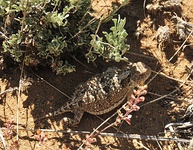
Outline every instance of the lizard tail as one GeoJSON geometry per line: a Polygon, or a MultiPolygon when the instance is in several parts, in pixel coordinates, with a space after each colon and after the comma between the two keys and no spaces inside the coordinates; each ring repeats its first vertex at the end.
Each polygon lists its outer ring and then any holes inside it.
{"type": "Polygon", "coordinates": [[[66,105],[65,105],[61,107],[57,110],[49,113],[43,116],[38,119],[35,120],[39,120],[42,119],[56,116],[62,114],[66,112],[71,112],[72,110],[70,107],[71,103],[67,102],[66,105]]]}

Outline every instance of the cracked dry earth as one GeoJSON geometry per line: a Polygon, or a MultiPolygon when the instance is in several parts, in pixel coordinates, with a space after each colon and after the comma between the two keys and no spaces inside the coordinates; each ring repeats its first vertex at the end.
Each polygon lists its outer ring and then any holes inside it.
{"type": "MultiPolygon", "coordinates": [[[[130,2],[118,11],[122,17],[126,17],[127,21],[125,28],[129,34],[128,41],[131,47],[129,53],[125,55],[133,62],[141,61],[150,67],[153,72],[148,81],[148,93],[144,103],[147,103],[161,96],[166,95],[176,90],[169,98],[164,98],[160,100],[141,107],[139,111],[132,114],[131,127],[125,122],[117,127],[118,131],[112,127],[105,132],[135,134],[144,135],[163,135],[165,125],[172,122],[177,122],[184,113],[188,105],[192,103],[193,91],[192,75],[190,75],[193,58],[192,36],[190,36],[193,28],[193,0],[183,0],[182,2],[174,1],[178,4],[162,5],[166,2],[162,0],[146,0],[144,9],[144,1],[138,0],[130,2]],[[182,85],[185,80],[186,82],[182,85]]],[[[72,95],[76,86],[81,82],[84,82],[94,74],[98,73],[113,65],[120,67],[126,65],[122,62],[117,64],[112,62],[105,63],[103,60],[96,60],[96,67],[91,64],[86,64],[86,60],[82,58],[80,61],[88,67],[87,69],[74,60],[74,64],[77,68],[76,72],[63,76],[57,76],[48,69],[44,68],[39,70],[34,70],[34,73],[30,71],[26,71],[26,77],[28,85],[27,88],[22,90],[21,97],[19,105],[17,105],[17,90],[1,95],[0,114],[1,127],[4,127],[6,118],[11,119],[16,123],[17,109],[19,106],[19,123],[26,126],[29,129],[36,129],[41,128],[59,130],[65,129],[60,121],[64,115],[60,115],[56,117],[47,119],[34,123],[34,119],[42,116],[49,112],[53,111],[64,105],[68,98],[64,94],[72,95]],[[61,93],[50,85],[52,85],[63,92],[61,93]]],[[[28,149],[46,150],[49,149],[78,149],[86,135],[74,134],[70,134],[64,135],[60,132],[45,132],[47,140],[41,147],[36,139],[35,141],[35,136],[38,132],[33,131],[19,130],[19,149],[23,150],[28,149]]],[[[151,149],[160,149],[157,141],[145,140],[128,139],[106,136],[98,136],[97,141],[94,145],[93,149],[114,149],[144,149],[144,147],[151,149]]],[[[91,131],[103,122],[107,118],[117,111],[115,109],[107,114],[101,115],[99,117],[85,113],[79,125],[70,129],[74,131],[91,131]]],[[[7,69],[1,71],[1,92],[10,88],[18,87],[20,75],[20,69],[14,66],[7,66],[7,69]]],[[[102,1],[92,0],[96,11],[100,11],[104,5],[107,8],[111,8],[112,1],[115,4],[123,2],[110,0],[102,1]]],[[[173,142],[160,142],[161,149],[178,149],[177,145],[173,142]]],[[[5,139],[8,149],[12,149],[17,146],[15,135],[11,138],[5,139]]],[[[109,29],[111,24],[104,24],[100,30],[109,29]]],[[[114,117],[107,122],[112,122],[116,119],[114,117]]],[[[73,117],[72,114],[68,113],[65,116],[73,117]]],[[[18,128],[23,129],[21,125],[18,128]]],[[[107,12],[112,10],[106,9],[107,12]]],[[[3,149],[2,143],[0,146],[3,149]]]]}

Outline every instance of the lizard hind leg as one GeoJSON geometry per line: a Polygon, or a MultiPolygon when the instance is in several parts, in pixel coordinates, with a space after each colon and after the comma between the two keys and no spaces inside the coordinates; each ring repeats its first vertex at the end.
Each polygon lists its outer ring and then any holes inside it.
{"type": "Polygon", "coordinates": [[[64,125],[73,126],[75,126],[79,124],[84,113],[84,111],[79,109],[77,109],[73,111],[74,115],[74,119],[68,118],[69,117],[64,117],[62,121],[63,121],[64,125]]]}

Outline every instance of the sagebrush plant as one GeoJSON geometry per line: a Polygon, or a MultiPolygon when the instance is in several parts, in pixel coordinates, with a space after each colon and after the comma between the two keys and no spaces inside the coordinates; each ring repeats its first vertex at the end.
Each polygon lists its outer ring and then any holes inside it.
{"type": "Polygon", "coordinates": [[[109,33],[105,31],[101,32],[104,34],[106,40],[103,40],[103,37],[100,37],[97,35],[92,34],[92,39],[90,43],[92,46],[92,48],[87,55],[88,60],[90,61],[94,61],[97,57],[97,56],[101,56],[107,60],[107,61],[114,60],[118,62],[122,60],[127,60],[127,58],[122,56],[124,55],[126,51],[128,51],[130,46],[127,43],[126,45],[127,38],[126,38],[128,34],[124,28],[126,21],[125,17],[124,19],[120,19],[120,15],[118,15],[118,19],[112,19],[112,20],[114,24],[115,25],[110,28],[111,32],[109,33]]]}
{"type": "Polygon", "coordinates": [[[2,33],[7,37],[3,39],[2,45],[1,54],[7,55],[12,57],[16,62],[21,62],[25,57],[25,65],[31,65],[35,66],[39,64],[47,64],[51,66],[58,74],[61,73],[65,74],[71,72],[75,70],[74,66],[70,65],[68,61],[69,54],[82,53],[83,50],[88,49],[90,38],[91,40],[90,33],[95,33],[95,25],[89,26],[85,27],[89,22],[92,18],[88,13],[90,5],[90,0],[69,0],[65,1],[53,0],[47,0],[43,1],[37,0],[34,1],[30,0],[23,0],[19,1],[9,0],[0,0],[0,22],[3,26],[2,33]]]}
{"type": "Polygon", "coordinates": [[[1,55],[9,56],[17,62],[21,62],[24,58],[25,65],[30,66],[37,66],[38,64],[49,65],[58,74],[64,74],[75,71],[75,66],[71,65],[69,61],[69,56],[80,54],[84,55],[87,53],[87,57],[89,61],[94,61],[97,57],[96,53],[108,60],[114,60],[119,61],[127,58],[121,56],[128,50],[128,44],[125,44],[127,34],[124,29],[125,19],[112,19],[115,25],[111,29],[112,33],[103,32],[107,41],[105,42],[98,35],[94,36],[96,33],[98,24],[98,20],[90,15],[92,12],[90,0],[69,0],[65,1],[53,0],[22,0],[18,1],[12,0],[0,0],[0,23],[2,27],[0,30],[0,36],[4,38],[0,43],[2,43],[1,55]],[[90,48],[92,44],[93,50],[88,52],[90,48]]]}

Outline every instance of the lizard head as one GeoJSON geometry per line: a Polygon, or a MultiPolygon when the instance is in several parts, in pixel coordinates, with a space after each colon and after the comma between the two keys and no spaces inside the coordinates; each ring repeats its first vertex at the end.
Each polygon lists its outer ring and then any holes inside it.
{"type": "Polygon", "coordinates": [[[128,83],[132,83],[132,85],[141,86],[143,86],[144,85],[146,80],[148,79],[151,74],[151,70],[150,67],[146,66],[145,64],[141,62],[136,62],[138,63],[128,63],[127,67],[124,69],[120,71],[118,76],[120,82],[122,82],[122,84],[127,85],[128,83]]]}
{"type": "Polygon", "coordinates": [[[145,64],[141,62],[136,62],[138,63],[132,63],[131,65],[131,69],[130,67],[131,72],[130,81],[136,83],[136,84],[141,86],[145,84],[145,82],[149,77],[151,74],[151,68],[146,65],[145,64]]]}

